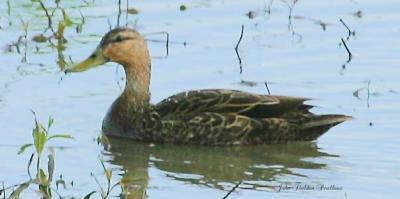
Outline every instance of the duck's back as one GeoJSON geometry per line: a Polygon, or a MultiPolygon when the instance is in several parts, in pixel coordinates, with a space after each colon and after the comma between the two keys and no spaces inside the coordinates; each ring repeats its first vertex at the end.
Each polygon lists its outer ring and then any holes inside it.
{"type": "MultiPolygon", "coordinates": [[[[118,136],[132,138],[140,141],[178,143],[185,144],[218,145],[249,144],[274,143],[301,140],[315,140],[330,128],[350,118],[342,115],[316,115],[308,111],[312,106],[304,104],[305,98],[300,98],[280,96],[261,95],[233,90],[217,89],[202,90],[183,92],[170,97],[153,106],[144,113],[131,113],[136,118],[131,118],[131,124],[136,123],[135,127],[128,127],[123,134],[119,133],[118,136]],[[142,126],[138,126],[136,117],[142,117],[142,126]]],[[[107,123],[121,123],[122,118],[117,119],[112,110],[119,106],[116,101],[108,114],[107,123]]]]}
{"type": "Polygon", "coordinates": [[[262,95],[233,90],[217,89],[209,89],[207,90],[202,90],[183,92],[170,97],[158,103],[155,107],[163,123],[162,133],[164,137],[163,139],[172,142],[195,144],[220,145],[243,144],[253,144],[285,142],[299,140],[314,140],[335,125],[350,118],[342,115],[316,115],[308,111],[312,106],[303,103],[308,99],[293,97],[262,95]]]}

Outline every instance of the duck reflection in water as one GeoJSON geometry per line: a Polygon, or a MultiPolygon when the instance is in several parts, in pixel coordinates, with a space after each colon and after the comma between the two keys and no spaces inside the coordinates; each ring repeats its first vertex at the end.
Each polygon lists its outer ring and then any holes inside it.
{"type": "Polygon", "coordinates": [[[165,144],[152,146],[147,144],[140,143],[114,138],[109,138],[110,146],[104,153],[108,158],[110,164],[121,167],[123,177],[122,178],[125,190],[125,194],[123,198],[147,198],[146,191],[148,187],[149,179],[148,168],[154,168],[164,172],[166,177],[172,179],[195,185],[200,185],[221,190],[230,189],[223,186],[225,183],[235,184],[239,182],[243,182],[239,188],[244,187],[247,189],[275,191],[275,187],[279,181],[279,177],[286,175],[290,175],[307,178],[304,174],[294,172],[294,169],[322,169],[326,167],[326,164],[311,161],[304,158],[332,157],[337,157],[337,155],[333,155],[320,151],[314,142],[299,142],[288,144],[280,144],[249,146],[222,147],[169,145],[165,144]]]}

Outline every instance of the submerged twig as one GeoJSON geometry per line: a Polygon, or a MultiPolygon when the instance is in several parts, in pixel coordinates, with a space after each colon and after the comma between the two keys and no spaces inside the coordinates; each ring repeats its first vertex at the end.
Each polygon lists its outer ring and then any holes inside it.
{"type": "Polygon", "coordinates": [[[32,163],[34,157],[34,153],[32,153],[29,159],[27,167],[27,171],[28,175],[30,178],[31,180],[32,178],[30,171],[30,167],[32,163]]]}
{"type": "Polygon", "coordinates": [[[344,24],[346,23],[341,19],[339,21],[344,25],[347,30],[348,30],[349,34],[350,35],[352,31],[350,29],[347,25],[348,24],[344,24]]]}
{"type": "Polygon", "coordinates": [[[267,89],[268,93],[268,95],[271,95],[270,89],[269,89],[267,81],[264,82],[264,83],[267,89]]]}
{"type": "Polygon", "coordinates": [[[76,25],[76,31],[77,33],[81,33],[83,28],[83,24],[84,26],[86,19],[85,21],[85,17],[81,11],[80,9],[79,11],[81,18],[81,23],[76,25]]]}
{"type": "Polygon", "coordinates": [[[341,38],[341,40],[348,54],[348,58],[347,63],[349,63],[352,59],[352,54],[348,47],[343,38],[341,38]]]}
{"type": "Polygon", "coordinates": [[[286,4],[289,9],[288,20],[288,30],[292,33],[292,37],[293,39],[295,35],[296,36],[298,37],[298,41],[299,43],[301,42],[303,38],[301,34],[297,33],[294,29],[292,22],[292,20],[293,16],[292,16],[295,5],[298,1],[296,0],[294,0],[292,4],[291,5],[288,1],[284,0],[281,0],[282,2],[286,4]]]}
{"type": "MultiPolygon", "coordinates": [[[[169,43],[170,43],[169,39],[170,35],[169,33],[165,31],[160,31],[162,32],[154,32],[145,34],[145,36],[151,35],[164,34],[166,35],[166,39],[165,43],[166,42],[165,46],[166,50],[166,55],[168,58],[169,52],[169,43]]],[[[165,41],[159,40],[146,39],[147,41],[158,42],[163,42],[165,41]]],[[[183,43],[184,45],[187,43],[183,43]]],[[[179,43],[177,42],[176,42],[174,43],[179,43]]]]}
{"type": "Polygon", "coordinates": [[[280,0],[287,5],[289,9],[288,22],[288,29],[291,30],[292,30],[292,16],[293,8],[295,4],[295,3],[294,1],[293,5],[291,5],[285,0],[280,0]]]}
{"type": "Polygon", "coordinates": [[[118,0],[118,13],[117,22],[117,26],[121,25],[120,24],[120,19],[122,11],[121,8],[121,0],[118,0]]]}
{"type": "Polygon", "coordinates": [[[100,190],[102,194],[102,197],[104,192],[105,194],[105,192],[99,181],[96,176],[92,173],[90,175],[93,177],[96,183],[100,189],[100,190]]]}
{"type": "Polygon", "coordinates": [[[42,0],[40,0],[38,1],[42,9],[43,9],[48,20],[48,26],[45,31],[46,33],[47,29],[49,29],[54,33],[52,34],[56,34],[52,26],[52,20],[50,15],[49,14],[47,9],[43,3],[42,0]]]}
{"type": "Polygon", "coordinates": [[[110,193],[111,189],[110,190],[111,186],[111,173],[109,173],[109,169],[108,171],[104,164],[102,160],[100,160],[100,162],[106,175],[107,181],[107,190],[106,195],[107,197],[110,193]]]}
{"type": "Polygon", "coordinates": [[[349,41],[350,36],[354,35],[353,36],[355,35],[355,31],[351,31],[350,29],[345,22],[341,19],[339,21],[341,22],[348,31],[347,41],[348,39],[349,41]]]}
{"type": "Polygon", "coordinates": [[[125,18],[126,22],[125,26],[128,26],[128,21],[129,11],[128,13],[129,9],[129,0],[126,0],[126,20],[125,18]]]}
{"type": "Polygon", "coordinates": [[[240,74],[242,74],[242,62],[238,49],[240,43],[243,37],[244,27],[244,25],[242,25],[241,28],[241,33],[238,41],[236,45],[235,50],[237,57],[239,61],[240,70],[240,74]]]}
{"type": "Polygon", "coordinates": [[[227,199],[230,194],[235,191],[235,189],[239,187],[242,182],[243,181],[239,181],[227,194],[223,197],[223,199],[227,199]]]}

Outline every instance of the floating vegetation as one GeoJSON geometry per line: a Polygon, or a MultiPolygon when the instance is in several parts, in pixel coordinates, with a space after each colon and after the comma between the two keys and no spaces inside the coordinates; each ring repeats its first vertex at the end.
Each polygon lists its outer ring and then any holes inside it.
{"type": "Polygon", "coordinates": [[[363,17],[363,13],[362,10],[359,10],[355,12],[354,11],[353,16],[354,16],[358,18],[362,18],[363,17]]]}
{"type": "Polygon", "coordinates": [[[244,80],[242,79],[241,81],[236,83],[237,84],[238,84],[242,86],[254,87],[255,86],[259,84],[259,82],[244,80]]]}
{"type": "Polygon", "coordinates": [[[187,6],[183,4],[181,4],[179,8],[180,11],[184,11],[187,10],[187,6]]]}
{"type": "Polygon", "coordinates": [[[253,19],[259,14],[255,11],[250,10],[247,14],[246,12],[246,15],[249,19],[253,19]]]}
{"type": "Polygon", "coordinates": [[[50,39],[42,34],[38,34],[40,35],[36,35],[32,37],[32,41],[39,43],[43,43],[48,41],[48,39],[50,39]]]}
{"type": "Polygon", "coordinates": [[[330,24],[321,20],[312,18],[311,17],[299,16],[293,16],[294,19],[302,19],[310,21],[316,23],[314,24],[319,24],[317,25],[321,26],[322,30],[325,31],[326,31],[326,27],[329,25],[333,25],[331,24],[330,24]]]}
{"type": "MultiPolygon", "coordinates": [[[[16,42],[6,45],[5,52],[12,52],[15,50],[17,53],[22,55],[21,62],[32,65],[43,65],[42,63],[34,64],[28,63],[29,40],[36,43],[49,43],[48,47],[54,48],[57,50],[58,58],[57,62],[59,66],[60,70],[64,70],[68,65],[66,61],[63,52],[66,49],[65,44],[68,42],[64,35],[67,28],[72,26],[76,27],[76,32],[79,33],[81,32],[85,23],[85,19],[84,15],[80,11],[81,21],[82,22],[78,23],[74,22],[66,10],[66,9],[61,6],[61,1],[59,0],[54,1],[55,6],[50,5],[46,5],[43,0],[32,1],[33,4],[37,4],[40,11],[42,11],[46,19],[46,24],[41,33],[37,33],[29,38],[28,31],[30,27],[29,21],[20,20],[23,32],[18,38],[16,42]]],[[[42,45],[33,45],[31,51],[36,53],[41,52],[42,45]]]]}
{"type": "Polygon", "coordinates": [[[367,83],[367,86],[366,86],[359,88],[353,92],[353,96],[360,100],[364,100],[367,102],[367,106],[369,109],[370,105],[370,100],[371,96],[378,96],[382,94],[378,92],[374,92],[370,90],[371,81],[369,80],[365,83],[367,83]]]}
{"type": "Polygon", "coordinates": [[[135,8],[128,8],[127,11],[127,13],[134,15],[139,14],[139,10],[135,8]]]}

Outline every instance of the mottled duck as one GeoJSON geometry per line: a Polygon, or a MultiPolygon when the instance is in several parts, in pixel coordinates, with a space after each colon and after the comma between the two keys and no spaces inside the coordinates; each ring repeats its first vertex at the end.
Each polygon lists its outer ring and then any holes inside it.
{"type": "Polygon", "coordinates": [[[330,128],[351,118],[344,115],[316,115],[309,111],[313,106],[304,104],[307,98],[265,95],[235,90],[219,89],[191,90],[174,95],[154,105],[150,103],[150,93],[149,88],[151,71],[151,62],[145,39],[135,30],[127,28],[115,28],[107,33],[93,53],[85,60],[67,69],[65,73],[81,72],[110,61],[122,64],[126,75],[126,83],[124,91],[111,106],[103,122],[102,131],[107,136],[127,138],[142,142],[191,144],[208,145],[261,144],[266,143],[282,143],[300,140],[315,140],[330,128]]]}

